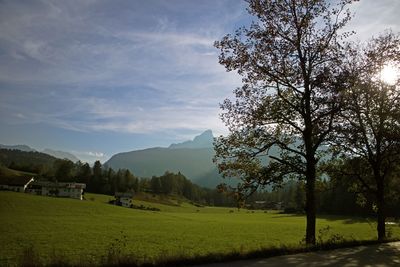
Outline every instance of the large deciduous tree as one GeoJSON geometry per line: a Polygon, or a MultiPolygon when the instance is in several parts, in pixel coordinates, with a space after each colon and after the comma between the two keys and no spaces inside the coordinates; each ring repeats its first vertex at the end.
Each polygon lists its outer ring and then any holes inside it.
{"type": "Polygon", "coordinates": [[[357,46],[354,50],[350,67],[350,71],[353,75],[354,83],[343,95],[343,109],[340,115],[340,120],[335,130],[335,148],[352,163],[342,169],[358,181],[359,192],[365,192],[374,196],[377,209],[377,227],[378,239],[383,241],[386,237],[385,224],[385,199],[389,190],[388,186],[396,174],[396,166],[400,166],[400,81],[398,76],[396,77],[396,65],[398,73],[400,65],[400,37],[390,31],[378,37],[372,39],[365,48],[357,46]],[[384,70],[390,67],[392,73],[386,74],[384,70]],[[385,79],[392,79],[393,84],[388,83],[385,79]],[[390,74],[394,77],[383,77],[390,74]]]}
{"type": "Polygon", "coordinates": [[[218,164],[219,170],[225,177],[239,177],[241,181],[234,190],[235,195],[241,198],[270,183],[278,183],[286,176],[294,175],[298,178],[304,178],[306,182],[306,208],[307,218],[305,239],[307,244],[314,244],[316,223],[315,186],[321,147],[326,141],[331,131],[337,113],[340,108],[339,93],[345,80],[341,67],[344,56],[343,40],[349,33],[338,33],[350,19],[350,14],[346,7],[353,0],[342,0],[331,6],[332,1],[316,0],[248,0],[248,12],[256,18],[249,27],[240,28],[232,35],[227,35],[214,45],[221,50],[219,61],[229,71],[237,71],[242,77],[243,86],[235,90],[236,101],[225,100],[221,107],[223,111],[221,115],[230,132],[226,137],[219,137],[215,143],[216,155],[214,161],[218,164]]]}

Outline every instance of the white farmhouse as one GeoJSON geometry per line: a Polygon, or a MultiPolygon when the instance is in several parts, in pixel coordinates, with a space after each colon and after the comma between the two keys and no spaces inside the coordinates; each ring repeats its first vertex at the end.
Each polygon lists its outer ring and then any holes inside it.
{"type": "Polygon", "coordinates": [[[125,207],[132,207],[132,199],[134,194],[131,192],[116,192],[115,195],[116,201],[115,199],[115,204],[118,205],[125,207]]]}
{"type": "Polygon", "coordinates": [[[36,181],[28,186],[27,191],[29,193],[46,196],[66,197],[71,198],[82,200],[83,199],[84,189],[86,188],[86,184],[82,183],[68,182],[60,182],[40,181],[36,181]]]}

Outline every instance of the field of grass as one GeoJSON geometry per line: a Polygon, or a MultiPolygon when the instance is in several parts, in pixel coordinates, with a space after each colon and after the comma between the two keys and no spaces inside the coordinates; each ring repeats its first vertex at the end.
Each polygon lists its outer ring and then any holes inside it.
{"type": "MultiPolygon", "coordinates": [[[[22,251],[32,246],[44,261],[48,260],[56,254],[65,257],[71,262],[99,262],[110,250],[128,254],[143,262],[151,262],[161,256],[165,257],[182,255],[192,257],[216,253],[229,253],[233,251],[245,252],[269,247],[292,246],[298,245],[304,236],[305,228],[305,216],[298,216],[259,211],[252,212],[245,210],[209,207],[200,208],[186,203],[176,206],[147,202],[143,200],[134,200],[134,204],[160,208],[160,212],[131,209],[106,204],[112,197],[103,195],[87,194],[85,202],[72,199],[54,198],[2,191],[0,195],[0,266],[17,264],[22,251]]],[[[318,218],[317,226],[325,240],[335,234],[346,239],[366,240],[375,239],[375,223],[363,219],[326,216],[318,218]]],[[[396,225],[390,228],[393,237],[400,238],[400,227],[396,225]]]]}

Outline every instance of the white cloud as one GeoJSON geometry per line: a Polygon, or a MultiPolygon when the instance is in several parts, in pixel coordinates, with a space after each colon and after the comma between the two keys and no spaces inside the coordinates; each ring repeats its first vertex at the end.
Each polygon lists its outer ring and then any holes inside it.
{"type": "Polygon", "coordinates": [[[352,38],[362,41],[366,41],[375,35],[375,37],[387,29],[391,29],[398,32],[400,29],[400,18],[397,11],[400,10],[400,1],[396,0],[363,0],[358,2],[353,3],[350,8],[354,15],[354,17],[346,27],[347,30],[356,30],[356,35],[352,38]]]}
{"type": "Polygon", "coordinates": [[[89,151],[78,151],[74,150],[69,153],[71,153],[76,156],[82,161],[85,162],[89,162],[87,163],[92,164],[97,160],[103,163],[107,160],[108,156],[104,153],[103,152],[89,151]]]}
{"type": "MultiPolygon", "coordinates": [[[[187,10],[177,10],[182,17],[175,17],[168,12],[172,5],[154,1],[149,4],[163,6],[162,13],[151,13],[145,3],[131,2],[139,8],[119,9],[117,5],[108,6],[102,2],[42,2],[18,3],[8,1],[0,3],[0,47],[4,52],[0,57],[0,82],[11,88],[0,88],[0,111],[2,120],[7,120],[7,114],[13,114],[14,123],[44,123],[71,130],[87,132],[98,131],[108,131],[128,133],[149,133],[187,129],[198,131],[211,128],[218,133],[225,133],[226,129],[219,120],[219,103],[232,95],[232,90],[240,84],[240,78],[234,73],[226,73],[224,68],[218,64],[218,51],[211,45],[236,24],[240,25],[245,15],[243,3],[219,0],[211,11],[206,3],[183,1],[177,8],[197,7],[199,11],[193,12],[213,11],[212,16],[205,12],[203,16],[183,19],[187,10]]],[[[400,1],[388,0],[377,1],[363,0],[353,6],[357,16],[350,26],[357,29],[361,37],[389,26],[398,30],[400,1]]]]}
{"type": "Polygon", "coordinates": [[[97,158],[101,158],[105,157],[105,154],[102,152],[83,151],[72,151],[71,153],[75,154],[79,156],[88,156],[97,158]]]}

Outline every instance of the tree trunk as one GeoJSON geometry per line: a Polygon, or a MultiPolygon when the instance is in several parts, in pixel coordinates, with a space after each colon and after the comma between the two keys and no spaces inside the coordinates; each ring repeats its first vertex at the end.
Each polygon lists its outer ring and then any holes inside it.
{"type": "Polygon", "coordinates": [[[316,217],[316,212],[315,193],[315,189],[316,171],[314,162],[307,162],[306,187],[306,212],[307,216],[306,229],[306,245],[315,245],[316,217]]]}
{"type": "Polygon", "coordinates": [[[306,96],[306,103],[305,130],[303,134],[306,156],[306,214],[307,218],[306,227],[306,245],[315,245],[316,241],[315,237],[316,223],[316,207],[315,192],[316,170],[315,152],[313,148],[313,128],[311,116],[310,99],[310,91],[307,83],[305,92],[306,96]]]}
{"type": "Polygon", "coordinates": [[[382,177],[379,177],[377,185],[377,224],[378,240],[383,242],[386,238],[385,219],[386,219],[385,212],[384,188],[384,182],[382,177]]]}

